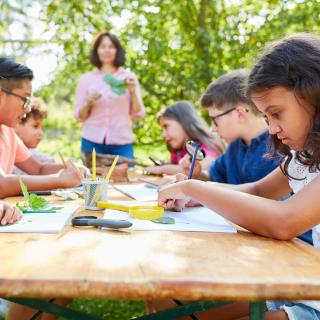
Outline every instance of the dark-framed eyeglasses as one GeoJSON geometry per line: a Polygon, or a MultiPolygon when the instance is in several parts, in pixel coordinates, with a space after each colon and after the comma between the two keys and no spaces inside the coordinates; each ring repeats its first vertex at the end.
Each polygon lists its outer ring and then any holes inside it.
{"type": "Polygon", "coordinates": [[[216,119],[221,117],[235,110],[237,108],[235,107],[232,108],[227,110],[215,116],[210,116],[210,118],[215,126],[217,126],[218,125],[216,121],[216,119]]]}
{"type": "Polygon", "coordinates": [[[22,107],[28,111],[29,113],[31,109],[31,98],[29,97],[24,97],[11,91],[11,90],[1,87],[0,86],[0,90],[6,93],[6,94],[14,96],[20,98],[22,101],[22,107]]]}

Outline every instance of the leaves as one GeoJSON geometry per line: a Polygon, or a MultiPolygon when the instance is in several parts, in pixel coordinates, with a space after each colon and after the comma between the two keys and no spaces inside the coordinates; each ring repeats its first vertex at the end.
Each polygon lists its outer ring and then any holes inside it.
{"type": "Polygon", "coordinates": [[[151,220],[152,222],[162,224],[175,224],[175,219],[170,217],[164,217],[160,218],[151,220]]]}
{"type": "Polygon", "coordinates": [[[120,96],[125,94],[125,92],[127,85],[125,80],[120,80],[113,77],[111,73],[110,75],[109,73],[105,75],[103,79],[109,85],[110,85],[112,91],[118,95],[120,96]]]}
{"type": "Polygon", "coordinates": [[[28,192],[27,188],[22,179],[20,175],[19,177],[19,182],[24,198],[25,201],[28,201],[29,200],[29,196],[30,196],[28,192]]]}
{"type": "Polygon", "coordinates": [[[29,207],[34,210],[41,209],[46,207],[48,203],[48,201],[42,197],[39,196],[35,194],[31,194],[29,197],[28,202],[29,207]]]}
{"type": "Polygon", "coordinates": [[[48,203],[46,199],[35,194],[30,195],[27,189],[27,187],[24,183],[20,175],[19,178],[19,182],[24,198],[24,203],[21,203],[23,204],[17,202],[16,205],[22,212],[28,210],[28,209],[35,210],[39,210],[47,207],[48,203]]]}

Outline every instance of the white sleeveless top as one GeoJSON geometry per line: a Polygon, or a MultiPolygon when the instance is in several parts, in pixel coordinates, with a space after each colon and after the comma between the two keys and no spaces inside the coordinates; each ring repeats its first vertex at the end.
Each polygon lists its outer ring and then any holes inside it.
{"type": "MultiPolygon", "coordinates": [[[[313,172],[309,173],[309,168],[306,166],[301,164],[294,159],[296,154],[293,150],[293,158],[290,162],[288,168],[288,172],[292,177],[302,179],[304,180],[299,180],[289,179],[289,184],[293,192],[297,193],[305,187],[309,183],[318,176],[320,175],[320,171],[313,172]]],[[[320,249],[320,224],[319,224],[312,228],[312,232],[313,244],[315,248],[320,249]]],[[[302,303],[311,307],[319,311],[320,311],[320,301],[297,301],[298,303],[302,303]]]]}
{"type": "MultiPolygon", "coordinates": [[[[309,172],[309,168],[308,167],[301,164],[295,160],[295,152],[292,152],[294,157],[289,164],[288,169],[289,175],[295,178],[302,179],[304,180],[299,180],[289,179],[289,184],[291,188],[294,193],[298,193],[301,190],[309,183],[318,176],[320,175],[320,171],[313,172],[309,172]]],[[[320,225],[316,225],[312,230],[313,243],[316,248],[320,248],[320,225]]]]}

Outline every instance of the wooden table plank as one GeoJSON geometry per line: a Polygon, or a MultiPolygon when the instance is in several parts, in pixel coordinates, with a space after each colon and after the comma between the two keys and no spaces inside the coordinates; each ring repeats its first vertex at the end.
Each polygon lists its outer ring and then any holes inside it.
{"type": "MultiPolygon", "coordinates": [[[[67,226],[61,234],[0,234],[0,297],[36,297],[40,298],[63,297],[144,298],[173,298],[195,300],[229,300],[290,299],[320,299],[320,252],[298,240],[290,241],[279,241],[261,237],[245,232],[234,234],[183,232],[122,231],[109,231],[86,228],[81,229],[67,226]]],[[[122,195],[112,191],[109,198],[126,199],[122,195]]],[[[78,214],[87,214],[98,213],[80,209],[78,214]]],[[[10,201],[14,203],[17,199],[11,197],[10,201]]]]}

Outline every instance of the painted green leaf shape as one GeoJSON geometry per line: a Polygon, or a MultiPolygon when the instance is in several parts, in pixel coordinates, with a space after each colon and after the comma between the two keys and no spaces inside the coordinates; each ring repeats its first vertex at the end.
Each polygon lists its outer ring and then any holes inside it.
{"type": "Polygon", "coordinates": [[[160,218],[152,220],[151,221],[155,223],[164,224],[175,224],[175,219],[170,217],[163,217],[161,218],[160,218]]]}
{"type": "Polygon", "coordinates": [[[127,84],[125,80],[121,80],[117,79],[110,74],[106,74],[103,79],[104,79],[105,82],[110,85],[112,91],[118,95],[120,96],[125,94],[125,89],[126,91],[127,84]]]}

